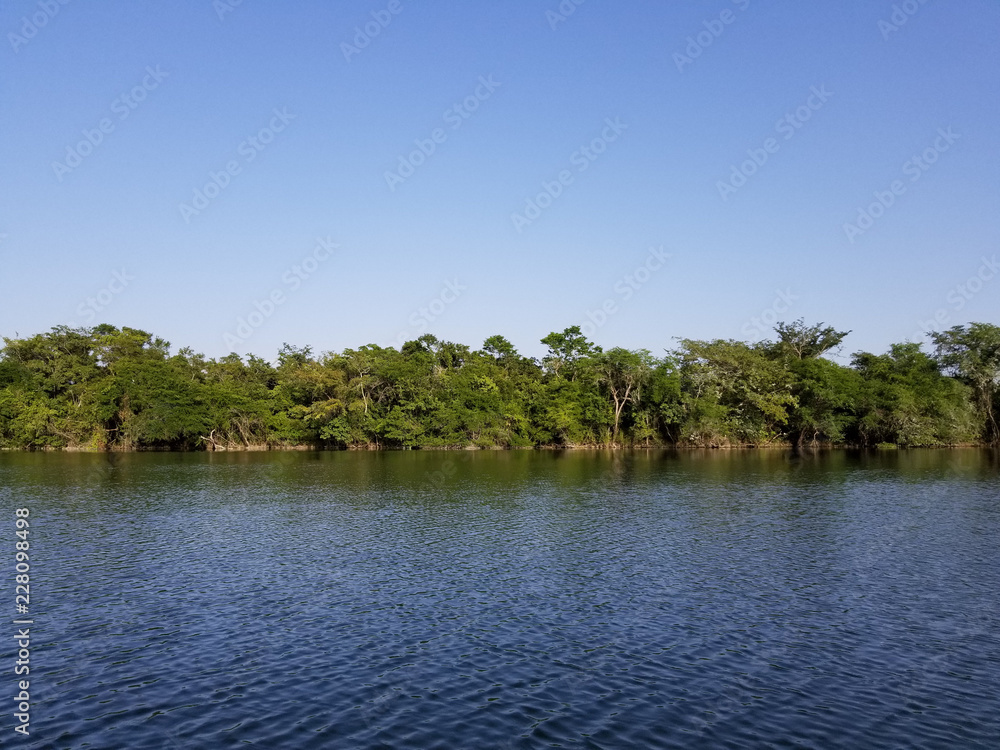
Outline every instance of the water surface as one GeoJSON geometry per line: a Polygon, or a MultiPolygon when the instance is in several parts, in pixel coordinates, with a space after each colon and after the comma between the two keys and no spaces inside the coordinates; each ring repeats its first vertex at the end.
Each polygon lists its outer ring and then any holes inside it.
{"type": "MultiPolygon", "coordinates": [[[[497,748],[1000,747],[1000,480],[995,452],[959,450],[789,456],[780,452],[464,452],[78,455],[0,453],[0,506],[12,552],[14,507],[30,507],[32,575],[31,737],[14,735],[12,710],[5,710],[0,745],[30,748],[497,748]]],[[[13,554],[5,554],[3,568],[13,614],[13,554]]],[[[0,660],[12,664],[11,639],[3,639],[0,660]]],[[[5,667],[5,691],[13,695],[15,676],[5,667]]]]}

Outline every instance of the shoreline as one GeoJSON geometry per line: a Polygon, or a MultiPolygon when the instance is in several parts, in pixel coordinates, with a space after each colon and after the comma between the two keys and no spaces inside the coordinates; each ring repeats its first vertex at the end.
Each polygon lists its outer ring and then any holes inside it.
{"type": "Polygon", "coordinates": [[[792,443],[771,443],[762,445],[747,444],[713,445],[553,445],[508,447],[504,446],[440,446],[384,447],[352,446],[343,448],[311,445],[265,446],[250,446],[207,449],[181,449],[166,447],[147,447],[127,449],[114,448],[102,450],[77,446],[53,447],[49,446],[19,448],[1,447],[0,453],[59,453],[92,454],[184,453],[273,453],[296,452],[383,452],[387,453],[404,452],[455,452],[564,451],[591,452],[604,451],[835,451],[841,450],[889,452],[894,451],[976,449],[996,449],[1000,447],[986,443],[966,443],[947,445],[906,446],[892,445],[876,445],[870,446],[835,444],[796,445],[792,443]]]}

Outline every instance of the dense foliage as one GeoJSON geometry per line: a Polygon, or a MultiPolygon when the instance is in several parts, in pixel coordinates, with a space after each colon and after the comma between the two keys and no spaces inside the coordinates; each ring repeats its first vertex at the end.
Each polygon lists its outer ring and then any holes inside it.
{"type": "Polygon", "coordinates": [[[275,364],[254,356],[207,359],[185,348],[172,355],[168,343],[141,330],[101,325],[91,329],[54,328],[51,332],[23,339],[6,339],[0,358],[0,448],[177,449],[230,449],[303,445],[344,448],[642,445],[728,446],[789,443],[918,446],[1000,441],[1000,327],[976,323],[933,334],[935,354],[926,354],[918,344],[894,344],[887,354],[856,353],[849,368],[822,356],[840,345],[847,333],[798,321],[776,327],[776,340],[752,344],[731,340],[686,340],[660,358],[645,350],[600,349],[573,327],[543,338],[549,352],[540,362],[520,355],[502,335],[487,339],[480,350],[425,335],[396,349],[370,345],[315,357],[309,348],[283,347],[275,364]]]}

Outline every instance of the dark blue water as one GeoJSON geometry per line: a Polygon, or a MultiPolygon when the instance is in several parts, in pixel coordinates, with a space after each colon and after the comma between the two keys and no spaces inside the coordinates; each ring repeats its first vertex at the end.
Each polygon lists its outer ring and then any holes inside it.
{"type": "Polygon", "coordinates": [[[10,637],[0,644],[3,747],[46,748],[733,748],[1000,747],[1000,481],[996,453],[970,450],[791,456],[780,453],[397,453],[124,455],[0,454],[0,549],[10,637]],[[31,511],[31,735],[14,734],[14,507],[31,511]]]}

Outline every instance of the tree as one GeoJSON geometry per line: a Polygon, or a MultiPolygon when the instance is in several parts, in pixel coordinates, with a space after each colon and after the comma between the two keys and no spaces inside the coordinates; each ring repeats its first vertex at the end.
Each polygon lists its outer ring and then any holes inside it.
{"type": "Polygon", "coordinates": [[[793,377],[792,394],[797,401],[790,414],[789,425],[791,438],[801,447],[808,439],[813,443],[820,439],[832,442],[842,442],[857,420],[854,411],[861,383],[858,371],[817,356],[813,358],[797,359],[790,364],[790,371],[793,377]]]}
{"type": "Polygon", "coordinates": [[[727,340],[701,341],[681,339],[681,349],[675,354],[681,363],[682,387],[686,392],[688,440],[692,442],[714,444],[720,442],[759,444],[772,442],[782,435],[789,416],[789,409],[797,403],[791,392],[791,376],[784,364],[771,356],[770,346],[765,343],[752,346],[740,341],[727,340]]]}
{"type": "Polygon", "coordinates": [[[572,326],[567,328],[561,333],[552,332],[540,341],[550,348],[548,354],[543,360],[543,364],[553,375],[558,377],[560,369],[564,369],[570,373],[570,380],[575,380],[578,373],[577,363],[589,356],[602,352],[601,348],[588,341],[581,331],[580,326],[572,326]]]}
{"type": "Polygon", "coordinates": [[[915,343],[893,344],[887,354],[878,356],[863,352],[854,355],[853,364],[861,379],[861,384],[854,401],[858,442],[865,444],[891,443],[906,446],[954,444],[974,439],[974,411],[967,386],[942,374],[936,361],[921,350],[920,345],[915,343]]]}
{"type": "Polygon", "coordinates": [[[217,361],[211,360],[198,367],[199,355],[194,361],[195,367],[204,372],[205,391],[211,414],[210,425],[200,437],[203,444],[212,449],[219,447],[232,448],[267,445],[274,441],[299,442],[309,434],[298,430],[299,423],[293,417],[294,402],[287,389],[278,389],[281,376],[287,379],[297,372],[287,361],[280,374],[269,362],[250,354],[245,364],[238,354],[231,354],[217,361]]]}
{"type": "Polygon", "coordinates": [[[931,332],[930,336],[936,347],[937,360],[945,370],[967,383],[973,388],[980,415],[985,424],[984,430],[986,441],[995,444],[1000,443],[1000,426],[998,422],[998,390],[1000,386],[1000,326],[981,323],[971,323],[967,326],[956,326],[944,332],[931,332]]]}
{"type": "Polygon", "coordinates": [[[681,340],[677,350],[658,360],[647,351],[613,348],[605,353],[573,326],[542,339],[549,349],[543,364],[520,355],[506,337],[490,336],[479,351],[426,334],[395,349],[369,345],[316,357],[308,347],[283,346],[276,366],[255,355],[208,359],[186,347],[171,357],[169,343],[143,330],[102,324],[91,329],[59,326],[44,334],[5,340],[0,355],[0,448],[88,447],[94,449],[194,448],[233,449],[287,445],[358,447],[597,445],[675,443],[697,445],[765,444],[777,441],[853,444],[944,445],[1000,439],[1000,327],[973,323],[933,335],[938,349],[932,358],[916,344],[896,344],[885,354],[857,353],[850,368],[822,357],[847,334],[824,325],[806,326],[801,320],[777,326],[778,341],[753,344],[729,340],[681,340]]]}
{"type": "Polygon", "coordinates": [[[850,331],[837,331],[832,327],[823,327],[823,322],[813,326],[806,326],[803,319],[799,319],[790,324],[782,322],[778,323],[775,329],[779,337],[775,347],[779,353],[801,360],[819,357],[826,352],[839,346],[850,331]]]}
{"type": "Polygon", "coordinates": [[[614,420],[612,434],[613,440],[617,441],[622,413],[628,403],[638,403],[641,387],[654,365],[653,358],[647,350],[631,351],[616,347],[596,357],[600,381],[606,389],[612,401],[614,412],[614,420]]]}
{"type": "Polygon", "coordinates": [[[679,364],[675,357],[668,356],[656,362],[644,390],[644,395],[639,411],[639,418],[641,425],[635,437],[648,443],[649,439],[657,434],[661,434],[668,442],[678,443],[685,414],[684,397],[681,387],[682,382],[679,364]]]}

